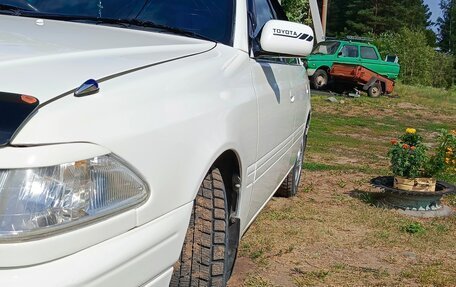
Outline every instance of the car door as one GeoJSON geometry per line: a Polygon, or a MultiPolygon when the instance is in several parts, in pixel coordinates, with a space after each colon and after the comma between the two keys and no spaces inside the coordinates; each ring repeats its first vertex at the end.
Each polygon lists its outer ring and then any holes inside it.
{"type": "MultiPolygon", "coordinates": [[[[294,131],[295,140],[302,137],[306,121],[309,113],[310,107],[310,85],[308,77],[305,69],[302,63],[299,59],[289,59],[288,64],[290,65],[289,69],[291,70],[290,77],[291,91],[294,99],[293,106],[295,115],[294,126],[294,131]]],[[[294,144],[292,152],[292,162],[294,157],[295,157],[300,146],[300,141],[294,144]]]]}
{"type": "Polygon", "coordinates": [[[291,159],[292,135],[294,128],[294,106],[295,96],[290,84],[290,80],[295,72],[295,68],[280,57],[255,54],[254,50],[259,52],[259,45],[258,40],[261,29],[268,20],[277,19],[277,13],[273,9],[271,2],[267,0],[250,0],[249,5],[251,25],[250,31],[252,52],[250,62],[253,84],[257,95],[259,114],[257,162],[256,163],[255,179],[249,215],[252,219],[280,184],[292,166],[291,159]]]}
{"type": "Polygon", "coordinates": [[[365,67],[378,73],[382,75],[389,76],[392,74],[394,74],[395,70],[393,66],[389,63],[384,61],[380,58],[380,56],[374,47],[368,46],[361,46],[360,49],[360,57],[362,62],[365,67]]]}

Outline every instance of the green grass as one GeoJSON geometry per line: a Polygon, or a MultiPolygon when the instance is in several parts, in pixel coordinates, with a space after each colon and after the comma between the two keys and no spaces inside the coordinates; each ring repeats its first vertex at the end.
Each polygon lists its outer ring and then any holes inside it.
{"type": "Polygon", "coordinates": [[[418,222],[415,222],[402,226],[402,230],[410,234],[422,234],[426,232],[426,230],[422,224],[418,222]]]}
{"type": "Polygon", "coordinates": [[[262,278],[261,276],[256,275],[250,275],[246,280],[244,284],[245,287],[274,287],[274,285],[267,280],[262,278]]]}
{"type": "Polygon", "coordinates": [[[456,112],[456,90],[454,89],[446,90],[427,87],[417,87],[398,84],[396,88],[396,92],[398,92],[401,98],[405,99],[410,102],[419,103],[420,105],[428,107],[436,111],[439,111],[446,114],[451,114],[452,112],[456,112]]]}
{"type": "MultiPolygon", "coordinates": [[[[304,168],[310,171],[319,171],[332,170],[362,172],[373,174],[387,171],[389,164],[386,158],[390,138],[398,137],[408,127],[414,127],[423,135],[426,142],[433,143],[435,139],[435,133],[440,129],[456,129],[454,125],[456,110],[456,90],[447,91],[438,89],[414,87],[397,84],[397,90],[401,97],[392,99],[384,97],[377,99],[363,97],[356,99],[345,99],[346,104],[336,104],[326,101],[327,96],[319,95],[312,98],[314,108],[308,142],[308,151],[318,160],[307,162],[304,168]],[[342,164],[332,163],[331,159],[338,155],[343,155],[356,161],[342,164]],[[453,120],[448,115],[447,111],[454,111],[453,120]],[[436,116],[431,120],[422,115],[423,114],[436,116]]],[[[452,183],[456,183],[456,175],[444,175],[441,179],[452,183]]]]}
{"type": "Polygon", "coordinates": [[[321,163],[307,162],[305,162],[303,166],[304,169],[311,171],[321,171],[340,170],[346,170],[346,167],[342,166],[329,165],[321,163]]]}

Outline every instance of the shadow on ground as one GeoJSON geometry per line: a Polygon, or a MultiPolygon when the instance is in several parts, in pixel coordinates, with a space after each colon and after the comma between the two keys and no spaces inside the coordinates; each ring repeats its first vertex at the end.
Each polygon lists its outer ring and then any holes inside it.
{"type": "Polygon", "coordinates": [[[356,189],[353,190],[348,192],[348,195],[353,198],[355,198],[369,205],[374,206],[381,208],[386,208],[385,203],[384,205],[383,200],[385,197],[384,193],[376,192],[372,192],[356,189]]]}

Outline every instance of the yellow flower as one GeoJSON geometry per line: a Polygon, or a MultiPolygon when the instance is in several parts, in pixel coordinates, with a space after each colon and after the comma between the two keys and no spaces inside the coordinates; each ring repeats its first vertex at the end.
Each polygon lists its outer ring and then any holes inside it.
{"type": "Polygon", "coordinates": [[[407,128],[406,131],[407,134],[415,134],[416,133],[416,129],[412,128],[407,128]]]}

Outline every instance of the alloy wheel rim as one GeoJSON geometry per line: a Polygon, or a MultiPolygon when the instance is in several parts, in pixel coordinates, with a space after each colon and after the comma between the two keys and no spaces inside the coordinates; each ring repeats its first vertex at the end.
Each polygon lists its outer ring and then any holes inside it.
{"type": "Polygon", "coordinates": [[[379,89],[375,87],[374,87],[372,91],[372,94],[376,96],[378,95],[379,91],[379,89]]]}
{"type": "Polygon", "coordinates": [[[297,190],[298,186],[302,171],[302,166],[304,150],[304,138],[301,142],[301,146],[297,156],[296,166],[295,170],[294,179],[295,190],[297,190]]]}
{"type": "Polygon", "coordinates": [[[320,87],[324,85],[325,84],[325,80],[323,76],[318,76],[317,79],[317,83],[319,87],[320,85],[320,87]]]}

